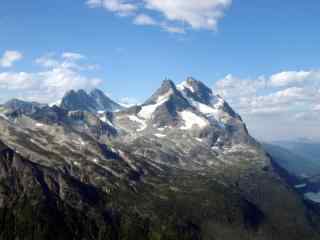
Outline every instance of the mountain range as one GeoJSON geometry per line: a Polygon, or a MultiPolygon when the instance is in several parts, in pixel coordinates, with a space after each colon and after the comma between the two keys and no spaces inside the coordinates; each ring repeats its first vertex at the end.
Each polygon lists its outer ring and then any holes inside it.
{"type": "Polygon", "coordinates": [[[217,95],[200,81],[189,78],[178,86],[166,79],[157,91],[141,105],[125,108],[108,97],[101,91],[96,89],[88,93],[83,90],[72,90],[66,93],[60,104],[52,106],[18,100],[14,100],[0,106],[0,239],[12,240],[21,239],[148,239],[152,240],[167,239],[253,240],[320,239],[320,214],[317,210],[317,202],[310,206],[288,179],[289,171],[272,159],[271,154],[267,154],[262,145],[251,137],[243,120],[221,96],[217,95]]]}

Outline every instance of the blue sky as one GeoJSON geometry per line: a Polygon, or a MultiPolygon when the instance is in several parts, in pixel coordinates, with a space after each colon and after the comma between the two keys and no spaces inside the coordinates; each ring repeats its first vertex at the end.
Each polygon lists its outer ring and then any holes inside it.
{"type": "MultiPolygon", "coordinates": [[[[225,96],[253,127],[259,137],[263,137],[264,133],[259,127],[260,121],[267,118],[286,124],[286,117],[274,119],[278,115],[277,111],[287,111],[294,117],[300,117],[287,132],[292,131],[298,125],[309,125],[308,130],[300,130],[296,137],[316,137],[320,132],[314,133],[314,123],[319,120],[319,115],[314,115],[320,105],[318,93],[320,44],[320,2],[316,0],[302,1],[298,0],[268,1],[213,0],[184,1],[180,0],[76,0],[34,1],[2,0],[0,4],[0,55],[2,59],[0,70],[0,102],[15,96],[27,99],[51,102],[58,99],[69,88],[91,88],[97,86],[103,89],[117,99],[127,98],[141,102],[157,88],[166,76],[178,83],[191,76],[203,81],[218,92],[225,96]],[[283,108],[270,107],[270,99],[278,98],[283,108]],[[56,65],[44,66],[44,60],[50,60],[56,65]],[[251,90],[248,96],[242,89],[249,85],[251,90]],[[314,94],[314,98],[308,99],[300,97],[304,95],[314,94]],[[77,53],[79,57],[73,56],[63,56],[64,53],[77,53]],[[13,61],[6,62],[8,57],[13,57],[13,61]],[[39,95],[47,91],[46,97],[39,95]],[[246,102],[251,107],[243,107],[246,102]],[[56,81],[55,74],[60,74],[56,81]],[[276,80],[286,84],[275,83],[276,80]]],[[[285,138],[286,131],[279,137],[285,138]]]]}

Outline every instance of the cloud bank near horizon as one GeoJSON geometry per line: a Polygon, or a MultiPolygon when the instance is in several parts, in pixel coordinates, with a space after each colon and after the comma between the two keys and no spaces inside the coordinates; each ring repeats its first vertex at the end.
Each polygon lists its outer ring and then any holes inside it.
{"type": "Polygon", "coordinates": [[[214,91],[224,97],[244,118],[252,132],[256,136],[261,139],[271,140],[280,138],[284,140],[290,138],[308,137],[320,140],[320,130],[319,126],[320,114],[320,70],[283,71],[276,73],[270,76],[262,76],[252,79],[243,79],[230,74],[217,81],[214,86],[214,91]]]}

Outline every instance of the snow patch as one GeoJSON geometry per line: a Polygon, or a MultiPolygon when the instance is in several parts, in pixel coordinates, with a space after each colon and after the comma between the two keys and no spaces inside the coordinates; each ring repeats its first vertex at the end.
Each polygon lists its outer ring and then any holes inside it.
{"type": "Polygon", "coordinates": [[[309,193],[305,193],[304,196],[306,199],[317,203],[320,203],[320,192],[315,193],[313,192],[307,192],[309,193]]]}
{"type": "Polygon", "coordinates": [[[169,98],[173,93],[174,92],[170,89],[167,93],[164,94],[159,96],[157,99],[156,103],[162,103],[168,100],[169,98]]]}
{"type": "Polygon", "coordinates": [[[220,96],[211,94],[211,97],[210,104],[205,104],[197,101],[192,98],[187,96],[187,94],[183,91],[188,88],[191,92],[195,92],[195,91],[192,86],[187,83],[189,82],[183,82],[177,86],[178,89],[193,107],[194,107],[208,118],[210,122],[212,121],[220,126],[220,128],[225,128],[225,127],[224,123],[230,118],[229,114],[223,111],[223,107],[225,103],[225,102],[220,96]]]}
{"type": "Polygon", "coordinates": [[[167,136],[163,134],[156,134],[158,133],[155,134],[153,135],[159,138],[165,138],[167,136]]]}
{"type": "Polygon", "coordinates": [[[240,144],[236,144],[229,147],[225,147],[222,149],[224,154],[233,154],[238,152],[255,153],[256,153],[256,152],[255,148],[253,148],[247,145],[240,144]]]}
{"type": "Polygon", "coordinates": [[[9,120],[9,119],[5,114],[1,113],[0,112],[0,117],[4,118],[5,120],[9,120]]]}
{"type": "Polygon", "coordinates": [[[227,114],[223,111],[219,109],[220,103],[217,103],[213,106],[207,105],[193,100],[189,99],[190,104],[195,107],[198,111],[205,115],[210,121],[213,121],[219,124],[220,127],[223,128],[225,127],[223,119],[227,118],[227,114]]]}
{"type": "Polygon", "coordinates": [[[143,106],[141,110],[138,114],[141,118],[148,119],[149,119],[153,116],[152,115],[157,108],[157,107],[161,105],[162,104],[155,104],[151,105],[143,106]]]}
{"type": "Polygon", "coordinates": [[[189,82],[185,81],[181,83],[182,84],[177,85],[177,89],[181,91],[184,91],[182,90],[187,89],[194,93],[195,91],[191,85],[187,83],[189,82]]]}
{"type": "Polygon", "coordinates": [[[158,97],[155,104],[153,104],[142,106],[142,108],[138,114],[138,116],[144,119],[150,119],[157,108],[167,101],[168,101],[170,96],[173,94],[172,90],[171,90],[166,93],[158,97]]]}
{"type": "Polygon", "coordinates": [[[73,165],[80,167],[82,165],[78,162],[76,161],[71,162],[73,163],[73,165]]]}
{"type": "Polygon", "coordinates": [[[35,126],[38,127],[44,127],[44,124],[40,123],[36,123],[35,126]]]}
{"type": "Polygon", "coordinates": [[[94,157],[93,162],[97,164],[99,161],[96,157],[95,159],[94,157]]]}
{"type": "Polygon", "coordinates": [[[221,148],[217,146],[213,146],[210,148],[214,151],[219,151],[217,152],[221,151],[221,148]]]}
{"type": "Polygon", "coordinates": [[[184,111],[180,112],[180,114],[181,117],[185,123],[185,125],[180,128],[184,130],[191,129],[193,128],[191,127],[197,126],[201,128],[203,128],[207,126],[209,124],[207,120],[199,116],[198,116],[194,113],[190,111],[184,111]]]}
{"type": "Polygon", "coordinates": [[[130,121],[133,121],[138,123],[139,125],[140,123],[140,128],[136,130],[139,132],[140,132],[146,129],[147,127],[147,125],[145,121],[141,119],[134,115],[129,115],[128,117],[130,121]]]}
{"type": "Polygon", "coordinates": [[[100,117],[99,118],[102,122],[106,123],[110,126],[114,127],[113,123],[105,116],[100,117]]]}
{"type": "Polygon", "coordinates": [[[107,122],[107,120],[106,116],[103,116],[98,118],[103,122],[107,122]]]}
{"type": "Polygon", "coordinates": [[[86,144],[80,137],[78,140],[80,145],[85,146],[86,144]]]}

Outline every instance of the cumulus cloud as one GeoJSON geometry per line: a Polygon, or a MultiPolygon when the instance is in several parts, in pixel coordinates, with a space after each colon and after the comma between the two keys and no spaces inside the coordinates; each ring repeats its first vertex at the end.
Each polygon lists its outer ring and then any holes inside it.
{"type": "Polygon", "coordinates": [[[134,22],[137,25],[157,25],[157,22],[151,17],[145,14],[140,14],[135,17],[134,22]]]}
{"type": "Polygon", "coordinates": [[[315,70],[312,71],[300,71],[282,72],[276,73],[268,77],[262,76],[251,79],[245,79],[234,76],[230,74],[216,82],[214,86],[214,91],[224,97],[243,117],[248,124],[254,135],[262,139],[300,137],[320,136],[320,128],[310,126],[318,126],[320,120],[320,116],[319,112],[320,108],[320,82],[316,75],[320,72],[315,70]]]}
{"type": "Polygon", "coordinates": [[[218,22],[224,17],[226,10],[232,5],[232,0],[184,0],[139,0],[135,1],[125,0],[87,0],[87,6],[94,8],[100,7],[106,9],[107,11],[116,13],[123,16],[133,16],[133,23],[140,25],[150,25],[157,26],[169,32],[181,33],[185,32],[184,28],[187,27],[193,29],[197,29],[216,30],[218,26],[218,22]],[[150,14],[157,17],[151,17],[150,14]]]}
{"type": "Polygon", "coordinates": [[[165,23],[164,22],[161,26],[163,30],[164,30],[171,33],[175,33],[182,34],[186,33],[185,29],[182,27],[180,27],[169,25],[165,23]]]}
{"type": "Polygon", "coordinates": [[[117,13],[120,15],[128,15],[136,11],[137,10],[137,6],[134,4],[128,2],[130,1],[114,0],[88,0],[87,3],[88,6],[94,8],[98,7],[102,7],[109,11],[117,13]]]}
{"type": "Polygon", "coordinates": [[[64,52],[66,53],[62,53],[62,58],[65,59],[72,61],[79,61],[77,60],[85,59],[85,56],[81,54],[72,52],[64,52]]]}
{"type": "Polygon", "coordinates": [[[256,95],[258,90],[266,88],[267,81],[266,81],[265,77],[261,76],[256,79],[242,79],[231,74],[229,74],[222,79],[216,82],[215,85],[214,90],[219,94],[225,97],[232,99],[241,97],[245,97],[249,96],[256,95]],[[238,90],[241,89],[241,91],[238,90]]]}
{"type": "Polygon", "coordinates": [[[286,72],[282,72],[272,75],[270,79],[270,84],[274,86],[279,87],[287,86],[293,84],[298,84],[303,83],[307,81],[313,81],[315,80],[320,81],[320,71],[284,71],[286,72]]]}
{"type": "Polygon", "coordinates": [[[0,66],[6,68],[12,67],[14,63],[22,59],[23,58],[23,54],[17,51],[7,50],[0,59],[0,66]]]}
{"type": "Polygon", "coordinates": [[[225,11],[231,4],[231,0],[201,0],[203,1],[195,0],[174,0],[176,1],[168,0],[145,0],[146,4],[146,8],[157,11],[161,13],[170,21],[178,21],[183,22],[189,25],[195,29],[205,29],[216,30],[218,21],[223,17],[225,11]]]}
{"type": "Polygon", "coordinates": [[[13,72],[1,72],[0,75],[0,89],[13,90],[20,90],[32,88],[35,84],[36,82],[32,75],[32,74],[24,72],[17,72],[19,73],[13,72]]]}
{"type": "Polygon", "coordinates": [[[43,102],[48,103],[56,101],[63,96],[65,92],[71,89],[90,89],[96,87],[101,84],[102,80],[98,78],[87,77],[84,71],[90,71],[90,65],[82,65],[77,62],[80,59],[86,58],[82,55],[74,53],[63,53],[60,58],[52,54],[46,55],[39,58],[35,61],[43,70],[36,72],[0,72],[0,89],[5,89],[7,93],[11,93],[16,96],[23,99],[43,102]]]}

